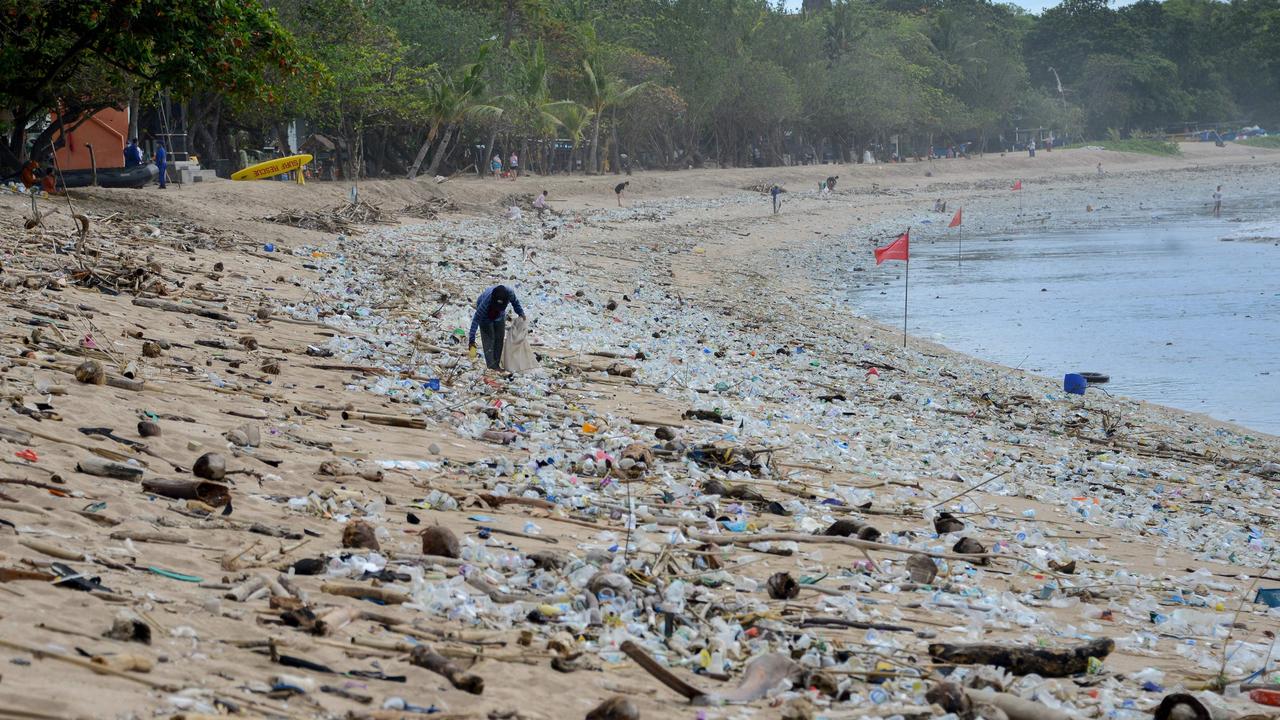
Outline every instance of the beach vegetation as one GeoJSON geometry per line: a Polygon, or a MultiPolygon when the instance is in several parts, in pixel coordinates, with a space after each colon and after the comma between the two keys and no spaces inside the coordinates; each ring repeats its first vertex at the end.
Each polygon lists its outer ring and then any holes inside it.
{"type": "Polygon", "coordinates": [[[1016,149],[1028,140],[1099,141],[1162,154],[1171,150],[1133,137],[1232,128],[1223,121],[1274,126],[1280,117],[1280,13],[1271,2],[1198,0],[1147,0],[1118,8],[1105,0],[1066,0],[1037,14],[986,0],[841,0],[807,3],[805,11],[765,0],[52,0],[0,0],[0,173],[10,172],[29,157],[44,158],[94,112],[106,107],[132,107],[146,129],[183,117],[190,150],[205,158],[234,158],[242,149],[285,148],[315,132],[332,138],[343,151],[344,176],[388,176],[483,171],[493,156],[520,155],[524,172],[619,172],[634,168],[716,167],[904,159],[956,147],[969,154],[1016,149]]]}

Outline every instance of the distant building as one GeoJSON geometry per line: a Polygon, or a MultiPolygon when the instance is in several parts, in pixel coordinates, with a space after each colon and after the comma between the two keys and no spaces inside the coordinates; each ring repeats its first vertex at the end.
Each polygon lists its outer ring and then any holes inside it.
{"type": "Polygon", "coordinates": [[[819,12],[830,8],[831,4],[830,0],[803,0],[802,9],[804,13],[819,12]]]}

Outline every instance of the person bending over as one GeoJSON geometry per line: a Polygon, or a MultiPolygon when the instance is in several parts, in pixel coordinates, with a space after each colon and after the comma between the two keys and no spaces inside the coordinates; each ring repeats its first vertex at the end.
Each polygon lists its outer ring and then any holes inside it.
{"type": "Polygon", "coordinates": [[[471,323],[468,338],[468,350],[474,356],[476,347],[475,337],[478,328],[480,332],[486,366],[492,370],[500,370],[505,333],[506,312],[509,304],[520,317],[527,317],[514,291],[501,284],[487,289],[479,296],[471,323]]]}

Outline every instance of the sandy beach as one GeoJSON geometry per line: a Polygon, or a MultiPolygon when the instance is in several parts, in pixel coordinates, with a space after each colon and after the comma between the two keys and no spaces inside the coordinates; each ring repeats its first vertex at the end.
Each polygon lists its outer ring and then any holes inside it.
{"type": "Polygon", "coordinates": [[[345,184],[217,181],[161,190],[72,190],[71,199],[40,199],[43,224],[24,230],[30,200],[2,193],[5,420],[0,425],[0,718],[204,717],[237,709],[247,717],[407,717],[526,718],[579,718],[613,695],[627,698],[645,718],[932,717],[923,681],[946,666],[928,647],[939,642],[1069,647],[1108,637],[1116,647],[1084,678],[1003,677],[998,687],[1078,717],[1146,717],[1166,693],[1198,690],[1220,674],[1236,682],[1266,666],[1280,621],[1253,593],[1280,584],[1271,564],[1280,509],[1280,438],[1155,404],[1095,393],[1069,397],[1058,382],[969,357],[863,318],[835,285],[836,271],[873,268],[872,251],[944,196],[976,233],[1035,220],[1050,230],[1101,222],[1169,192],[1206,199],[1213,187],[1280,176],[1280,151],[1184,143],[1181,158],[1081,150],[918,163],[636,173],[619,209],[610,176],[361,182],[358,196],[395,220],[320,231],[262,221],[277,212],[339,208],[350,190],[345,184]],[[462,339],[479,292],[500,281],[514,287],[529,315],[540,369],[511,377],[483,373],[462,339]],[[693,707],[621,651],[628,639],[708,695],[737,688],[752,657],[786,657],[791,682],[751,701],[693,707]],[[160,480],[187,481],[202,455],[221,454],[228,471],[197,499],[164,496],[160,480]],[[484,680],[480,695],[409,661],[420,643],[484,680]],[[439,525],[461,539],[460,558],[423,555],[422,530],[439,525]],[[820,534],[840,519],[875,527],[873,542],[820,534]],[[784,571],[800,583],[798,594],[772,599],[765,584],[784,571]],[[907,559],[932,554],[938,578],[913,582],[907,559]],[[379,549],[343,546],[353,522],[366,524],[379,549]],[[104,384],[78,382],[76,368],[89,360],[102,366],[104,384]],[[788,189],[779,215],[762,189],[776,182],[788,189]],[[553,211],[541,220],[528,203],[545,188],[553,211]],[[429,220],[404,211],[431,201],[441,209],[429,220]],[[1008,189],[1018,179],[1027,188],[1021,215],[1008,189]],[[830,199],[814,190],[826,175],[840,175],[830,199]],[[952,512],[962,529],[938,533],[941,512],[952,512]],[[73,212],[91,220],[78,251],[73,212]],[[113,631],[113,622],[148,635],[148,644],[113,631]],[[962,537],[983,548],[967,559],[955,549],[962,537]],[[140,436],[140,420],[159,426],[160,435],[140,436]]]}

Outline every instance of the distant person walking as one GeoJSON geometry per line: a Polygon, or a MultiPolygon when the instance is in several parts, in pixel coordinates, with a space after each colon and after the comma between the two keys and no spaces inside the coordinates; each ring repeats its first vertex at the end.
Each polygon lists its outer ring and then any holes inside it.
{"type": "Polygon", "coordinates": [[[513,180],[519,177],[519,159],[516,152],[512,152],[509,158],[508,167],[513,180]]]}
{"type": "Polygon", "coordinates": [[[128,168],[139,166],[143,164],[143,158],[141,149],[137,143],[137,138],[132,138],[124,150],[124,159],[125,167],[128,168]]]}
{"type": "Polygon", "coordinates": [[[166,189],[167,177],[168,154],[163,141],[157,143],[155,154],[155,160],[158,170],[158,185],[160,189],[166,189]]]}
{"type": "Polygon", "coordinates": [[[618,207],[622,207],[621,201],[622,195],[629,185],[629,181],[624,181],[624,182],[617,184],[614,189],[617,200],[618,207]]]}
{"type": "Polygon", "coordinates": [[[495,153],[490,163],[490,169],[491,173],[495,178],[499,178],[502,168],[502,161],[499,155],[495,153]]]}
{"type": "Polygon", "coordinates": [[[1215,218],[1220,217],[1221,213],[1222,195],[1222,187],[1220,184],[1212,195],[1213,201],[1213,215],[1215,218]]]}
{"type": "Polygon", "coordinates": [[[1030,140],[1027,146],[1027,149],[1030,157],[1034,158],[1036,151],[1036,144],[1034,140],[1030,140]]]}
{"type": "Polygon", "coordinates": [[[785,192],[778,184],[774,184],[770,189],[770,193],[772,197],[773,214],[778,214],[780,209],[780,193],[785,192]]]}
{"type": "Polygon", "coordinates": [[[468,354],[475,355],[476,346],[475,337],[478,329],[480,333],[486,367],[492,370],[500,370],[505,335],[507,307],[511,306],[519,317],[526,318],[525,313],[515,293],[504,285],[496,285],[486,290],[479,296],[471,323],[468,338],[468,354]]]}

